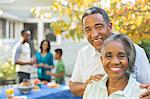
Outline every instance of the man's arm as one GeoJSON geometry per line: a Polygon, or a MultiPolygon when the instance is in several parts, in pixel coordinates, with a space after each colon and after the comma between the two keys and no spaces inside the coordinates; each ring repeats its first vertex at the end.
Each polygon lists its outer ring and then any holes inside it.
{"type": "Polygon", "coordinates": [[[83,96],[85,89],[87,85],[88,84],[77,82],[71,82],[70,80],[69,85],[70,88],[72,93],[77,96],[83,96]]]}
{"type": "Polygon", "coordinates": [[[33,64],[32,60],[31,62],[24,62],[17,60],[16,60],[15,64],[22,65],[33,65],[33,64]]]}

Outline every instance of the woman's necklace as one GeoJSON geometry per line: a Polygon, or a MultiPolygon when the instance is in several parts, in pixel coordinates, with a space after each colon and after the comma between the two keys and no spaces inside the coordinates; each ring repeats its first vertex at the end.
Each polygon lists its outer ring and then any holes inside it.
{"type": "Polygon", "coordinates": [[[128,82],[128,80],[127,80],[119,86],[116,85],[115,87],[108,87],[108,90],[113,91],[119,90],[123,90],[127,84],[128,82]]]}

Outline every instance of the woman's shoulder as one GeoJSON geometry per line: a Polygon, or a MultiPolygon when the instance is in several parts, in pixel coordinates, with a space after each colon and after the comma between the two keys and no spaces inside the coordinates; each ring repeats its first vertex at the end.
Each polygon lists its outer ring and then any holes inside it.
{"type": "Polygon", "coordinates": [[[139,87],[141,83],[140,84],[137,80],[136,82],[136,78],[135,80],[131,75],[128,82],[128,83],[125,89],[125,93],[127,94],[128,92],[128,96],[131,97],[139,97],[140,94],[146,90],[147,89],[142,89],[139,87]],[[129,93],[130,93],[130,94],[129,95],[129,93]]]}
{"type": "Polygon", "coordinates": [[[41,53],[42,52],[38,51],[37,50],[36,55],[40,55],[41,53]]]}
{"type": "Polygon", "coordinates": [[[99,80],[100,81],[91,81],[87,86],[87,88],[91,91],[101,90],[99,89],[104,87],[102,87],[103,85],[103,81],[99,80]]]}
{"type": "Polygon", "coordinates": [[[138,93],[138,96],[145,91],[146,91],[146,89],[142,89],[139,87],[141,83],[140,83],[135,80],[133,86],[135,88],[132,88],[132,94],[133,94],[137,95],[138,93]]]}
{"type": "Polygon", "coordinates": [[[86,98],[91,99],[99,99],[101,94],[103,94],[104,90],[103,92],[104,89],[101,84],[103,83],[100,81],[92,81],[94,82],[89,83],[86,87],[83,97],[83,99],[88,99],[86,98]]]}

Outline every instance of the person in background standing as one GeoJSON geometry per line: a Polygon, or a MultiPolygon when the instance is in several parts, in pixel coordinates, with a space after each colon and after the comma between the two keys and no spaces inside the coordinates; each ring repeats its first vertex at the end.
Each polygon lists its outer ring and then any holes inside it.
{"type": "Polygon", "coordinates": [[[29,30],[22,30],[21,33],[21,40],[17,43],[16,44],[13,49],[12,62],[16,65],[16,69],[17,75],[19,79],[19,83],[20,83],[24,80],[22,79],[30,79],[30,71],[32,67],[31,66],[36,62],[32,61],[31,52],[31,48],[29,42],[30,37],[31,33],[29,30]]]}
{"type": "Polygon", "coordinates": [[[53,79],[57,82],[55,83],[61,84],[65,84],[64,76],[65,74],[65,67],[64,63],[62,59],[62,55],[63,53],[62,49],[55,49],[55,60],[57,60],[57,62],[55,66],[56,68],[56,73],[54,73],[47,71],[46,74],[52,76],[56,77],[53,79]]]}
{"type": "Polygon", "coordinates": [[[50,47],[50,42],[47,40],[43,40],[41,43],[40,48],[40,52],[37,52],[35,56],[36,58],[36,67],[38,68],[37,73],[38,71],[38,79],[40,79],[42,81],[46,81],[50,82],[51,80],[51,76],[46,75],[46,71],[52,71],[50,70],[54,68],[53,60],[53,56],[51,52],[50,51],[51,45],[50,47]]]}

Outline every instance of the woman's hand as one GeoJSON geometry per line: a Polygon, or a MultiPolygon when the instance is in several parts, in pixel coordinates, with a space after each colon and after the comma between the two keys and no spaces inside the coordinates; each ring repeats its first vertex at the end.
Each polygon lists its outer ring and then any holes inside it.
{"type": "Polygon", "coordinates": [[[141,84],[140,87],[142,89],[147,89],[147,91],[146,91],[140,95],[140,99],[150,99],[150,84],[141,84]]]}
{"type": "Polygon", "coordinates": [[[43,64],[43,67],[49,69],[53,69],[54,67],[55,66],[50,66],[46,64],[43,64]]]}
{"type": "Polygon", "coordinates": [[[43,67],[43,63],[39,63],[41,64],[36,64],[37,69],[39,67],[43,67]]]}
{"type": "Polygon", "coordinates": [[[47,75],[51,76],[53,73],[49,71],[46,71],[46,75],[47,75]]]}
{"type": "Polygon", "coordinates": [[[46,64],[42,64],[44,65],[42,67],[46,68],[50,67],[46,64]]]}

